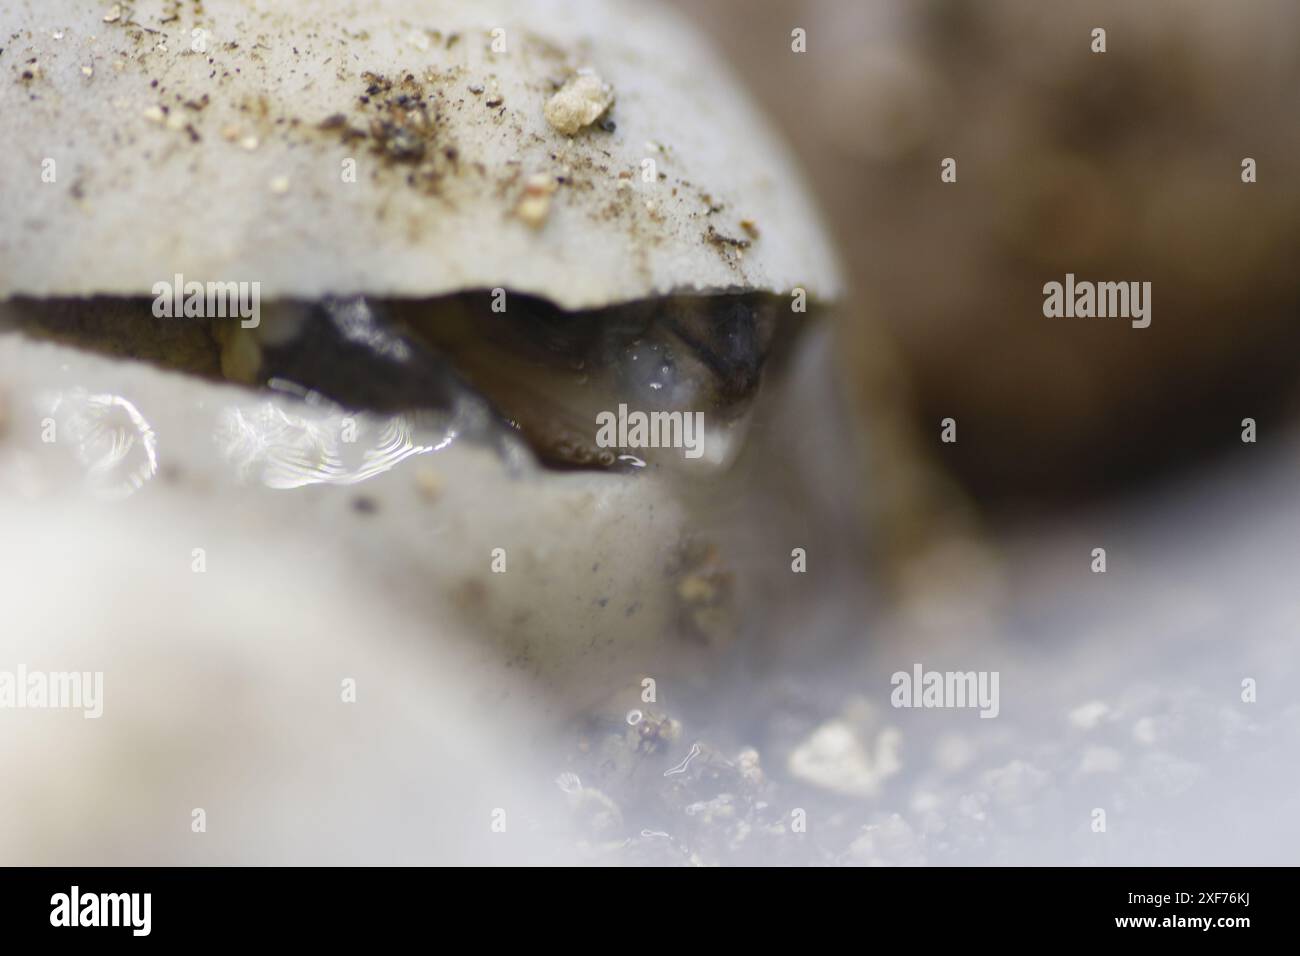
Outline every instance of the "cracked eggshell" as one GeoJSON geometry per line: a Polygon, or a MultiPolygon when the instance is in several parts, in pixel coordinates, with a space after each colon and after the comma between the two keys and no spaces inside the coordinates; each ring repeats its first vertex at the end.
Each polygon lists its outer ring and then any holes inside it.
{"type": "MultiPolygon", "coordinates": [[[[0,496],[12,503],[0,513],[97,508],[107,517],[123,510],[142,536],[166,538],[166,545],[132,549],[133,563],[110,575],[139,602],[177,576],[211,582],[204,594],[221,603],[254,605],[237,624],[271,643],[288,634],[314,634],[322,650],[353,641],[372,607],[374,639],[384,645],[393,619],[456,661],[455,672],[486,699],[525,703],[539,724],[590,704],[642,671],[688,660],[691,647],[678,639],[674,559],[688,523],[667,482],[593,472],[545,473],[526,465],[512,469],[494,450],[453,439],[445,422],[405,415],[367,415],[95,355],[69,347],[0,333],[0,410],[11,424],[0,435],[0,496]],[[204,573],[191,572],[195,548],[203,549],[204,573]],[[314,609],[281,595],[313,594],[314,609]],[[170,533],[181,515],[188,534],[170,533]],[[270,563],[263,556],[269,547],[280,556],[270,563]],[[339,440],[350,426],[356,442],[339,440]]],[[[26,577],[72,583],[74,590],[97,575],[83,565],[38,562],[25,535],[16,532],[0,541],[0,567],[25,568],[26,577]]],[[[204,652],[204,613],[180,610],[167,626],[174,642],[204,652]]],[[[113,605],[93,625],[110,648],[135,614],[113,605]]],[[[48,533],[62,536],[59,551],[76,550],[96,537],[97,522],[88,520],[83,531],[63,522],[48,533]]]]}
{"type": "Polygon", "coordinates": [[[801,286],[815,299],[831,299],[840,289],[834,256],[791,159],[712,50],[671,12],[644,4],[587,0],[538,0],[532,3],[383,0],[362,2],[205,0],[201,8],[158,2],[122,3],[120,17],[106,23],[107,5],[65,0],[13,0],[6,15],[9,39],[0,66],[0,182],[7,183],[0,249],[0,295],[146,295],[161,280],[260,281],[263,299],[356,293],[411,297],[497,287],[540,295],[568,308],[598,307],[675,291],[743,287],[782,293],[801,286]],[[545,104],[580,70],[590,70],[612,89],[614,130],[597,121],[566,137],[547,122],[545,104]],[[526,222],[514,213],[532,176],[552,177],[557,187],[542,222],[526,222]],[[355,183],[344,179],[354,160],[355,183]]]}

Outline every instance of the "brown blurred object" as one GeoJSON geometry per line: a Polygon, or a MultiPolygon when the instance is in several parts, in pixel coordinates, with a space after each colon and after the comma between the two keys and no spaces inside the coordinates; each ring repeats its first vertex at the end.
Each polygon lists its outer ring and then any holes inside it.
{"type": "Polygon", "coordinates": [[[1051,501],[1111,490],[1216,449],[1240,448],[1240,419],[1257,418],[1262,439],[1289,414],[1300,360],[1300,7],[1285,0],[1065,4],[1018,0],[847,3],[840,0],[714,0],[680,5],[704,23],[790,139],[821,198],[854,284],[842,315],[845,351],[863,405],[879,401],[880,324],[895,338],[916,393],[922,447],[934,450],[984,502],[1051,501]],[[1082,280],[1152,282],[1152,325],[1136,330],[1123,318],[1045,318],[1042,285],[1070,273],[1082,280]],[[957,444],[939,443],[940,419],[958,422],[957,444]],[[1243,184],[1240,165],[1246,156],[1258,162],[1258,183],[1243,184]],[[796,26],[807,30],[807,53],[792,53],[790,33],[796,26]],[[957,159],[957,183],[940,182],[940,162],[957,159]],[[1107,53],[1091,52],[1094,27],[1106,29],[1107,53]]]}

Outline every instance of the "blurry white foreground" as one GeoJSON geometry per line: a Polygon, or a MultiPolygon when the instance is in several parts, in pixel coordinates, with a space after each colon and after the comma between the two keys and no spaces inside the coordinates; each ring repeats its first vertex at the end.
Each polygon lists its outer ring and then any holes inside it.
{"type": "MultiPolygon", "coordinates": [[[[0,670],[104,672],[102,716],[87,720],[79,709],[0,709],[0,860],[22,864],[351,862],[1166,863],[1293,863],[1300,838],[1296,758],[1300,748],[1297,447],[1273,441],[1245,447],[1232,469],[1192,478],[1181,492],[1025,534],[988,551],[937,550],[899,607],[882,614],[846,536],[835,470],[770,469],[799,486],[774,505],[770,482],[694,515],[740,572],[741,636],[703,668],[673,635],[676,607],[662,570],[683,517],[656,484],[619,476],[508,476],[486,451],[430,452],[437,436],[376,431],[379,452],[325,465],[275,430],[230,436],[231,408],[260,409],[264,422],[303,413],[298,403],[0,335],[0,602],[4,615],[0,670]],[[891,674],[924,670],[998,673],[997,711],[891,707],[891,674]],[[658,675],[656,701],[629,697],[584,723],[589,707],[645,673],[658,675]],[[510,539],[511,572],[495,579],[487,570],[492,542],[510,539]],[[808,544],[808,575],[790,583],[789,548],[808,544]],[[266,471],[256,435],[279,434],[280,459],[266,471]],[[1089,570],[1095,547],[1107,549],[1107,573],[1089,570]],[[62,429],[56,442],[41,441],[46,417],[62,429]],[[287,488],[284,474],[330,476],[287,488]]],[[[795,396],[759,416],[755,441],[808,466],[835,436],[809,374],[795,396]]]]}

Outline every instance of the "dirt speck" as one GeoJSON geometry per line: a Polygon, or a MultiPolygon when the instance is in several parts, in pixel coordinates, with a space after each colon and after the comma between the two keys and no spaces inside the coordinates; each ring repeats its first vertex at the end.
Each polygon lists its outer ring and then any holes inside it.
{"type": "Polygon", "coordinates": [[[363,90],[356,100],[362,115],[355,124],[343,112],[332,114],[316,124],[319,130],[339,133],[345,143],[355,140],[368,140],[372,152],[380,157],[388,169],[403,169],[408,185],[430,194],[438,193],[440,180],[456,168],[460,151],[452,144],[444,142],[446,133],[439,107],[443,94],[428,88],[438,77],[430,73],[419,79],[414,72],[400,73],[400,80],[367,70],[361,74],[363,90]]]}
{"type": "Polygon", "coordinates": [[[516,208],[516,214],[519,219],[535,229],[541,228],[548,218],[552,197],[558,187],[554,177],[537,173],[526,180],[522,197],[516,208]]]}
{"type": "Polygon", "coordinates": [[[705,241],[721,249],[741,251],[748,248],[751,244],[751,240],[727,235],[718,231],[715,227],[709,225],[704,237],[705,241]]]}
{"type": "Polygon", "coordinates": [[[415,474],[416,486],[419,493],[426,501],[433,502],[439,498],[442,492],[444,483],[441,474],[431,467],[426,466],[418,469],[415,474]]]}

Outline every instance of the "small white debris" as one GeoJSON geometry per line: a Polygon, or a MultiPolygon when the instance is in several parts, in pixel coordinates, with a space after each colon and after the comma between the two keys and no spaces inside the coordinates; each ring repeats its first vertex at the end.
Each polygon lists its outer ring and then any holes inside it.
{"type": "Polygon", "coordinates": [[[851,797],[871,797],[878,793],[883,782],[901,769],[899,754],[901,735],[896,728],[887,728],[876,735],[872,753],[865,748],[850,724],[842,720],[832,720],[820,726],[792,752],[788,759],[787,768],[793,776],[827,790],[851,797]]]}
{"type": "Polygon", "coordinates": [[[517,217],[533,228],[540,228],[548,217],[552,196],[556,190],[556,182],[551,176],[536,174],[527,179],[522,197],[515,210],[517,217]]]}
{"type": "Polygon", "coordinates": [[[93,76],[93,67],[89,65],[85,65],[81,67],[81,72],[84,76],[89,77],[93,76]]]}
{"type": "Polygon", "coordinates": [[[567,80],[545,105],[544,114],[549,124],[560,133],[571,136],[592,123],[608,110],[614,100],[612,88],[591,70],[582,70],[567,80]]]}
{"type": "Polygon", "coordinates": [[[752,786],[759,787],[764,784],[765,778],[761,766],[761,761],[759,753],[755,748],[750,747],[742,750],[736,757],[736,765],[743,779],[752,786]]]}
{"type": "Polygon", "coordinates": [[[696,818],[699,824],[708,825],[719,821],[733,819],[736,815],[735,797],[731,794],[723,793],[708,801],[698,801],[685,807],[684,811],[687,816],[696,818]]]}
{"type": "Polygon", "coordinates": [[[56,31],[52,33],[52,38],[55,40],[61,40],[64,36],[64,31],[56,31]]]}
{"type": "Polygon", "coordinates": [[[165,119],[165,114],[159,106],[153,105],[144,110],[144,117],[151,122],[162,124],[165,119]]]}
{"type": "Polygon", "coordinates": [[[257,149],[259,145],[259,139],[255,136],[249,135],[240,140],[240,146],[247,151],[253,151],[257,149]]]}
{"type": "Polygon", "coordinates": [[[115,3],[103,17],[103,22],[110,23],[117,22],[121,17],[122,13],[121,6],[115,3]]]}
{"type": "Polygon", "coordinates": [[[290,179],[286,176],[278,176],[271,180],[270,184],[270,188],[273,193],[280,194],[284,194],[288,192],[290,187],[290,179]]]}

